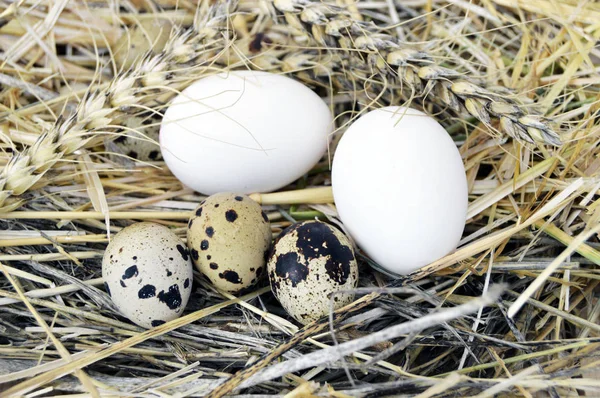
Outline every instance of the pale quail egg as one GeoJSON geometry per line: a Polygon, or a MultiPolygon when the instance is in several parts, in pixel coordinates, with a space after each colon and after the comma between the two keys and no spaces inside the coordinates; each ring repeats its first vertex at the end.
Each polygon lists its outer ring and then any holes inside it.
{"type": "Polygon", "coordinates": [[[113,237],[105,252],[102,263],[102,275],[105,281],[107,291],[121,313],[135,323],[146,328],[155,327],[180,316],[188,301],[192,286],[192,266],[188,250],[183,242],[167,227],[155,223],[143,222],[126,227],[113,237]]]}
{"type": "Polygon", "coordinates": [[[138,117],[130,117],[123,121],[123,125],[128,128],[121,133],[113,142],[119,152],[131,158],[143,161],[157,161],[162,160],[162,156],[160,148],[158,144],[159,132],[159,128],[155,119],[145,119],[138,117]]]}
{"type": "MultiPolygon", "coordinates": [[[[330,225],[317,221],[308,221],[291,226],[285,230],[275,243],[267,265],[270,283],[272,291],[285,310],[300,323],[307,324],[328,314],[330,307],[330,297],[332,293],[357,287],[358,278],[358,267],[351,244],[344,234],[330,225]]],[[[354,293],[345,292],[334,295],[334,310],[353,302],[354,293]]]]}
{"type": "Polygon", "coordinates": [[[217,288],[230,292],[237,292],[256,283],[263,272],[271,241],[271,232],[269,220],[260,205],[245,195],[230,193],[219,193],[209,197],[198,206],[188,225],[187,241],[193,262],[201,273],[207,277],[217,288]]]}

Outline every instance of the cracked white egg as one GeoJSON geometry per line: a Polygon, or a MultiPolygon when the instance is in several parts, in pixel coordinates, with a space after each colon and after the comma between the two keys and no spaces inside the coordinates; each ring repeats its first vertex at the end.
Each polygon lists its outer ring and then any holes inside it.
{"type": "Polygon", "coordinates": [[[163,157],[169,169],[183,184],[201,193],[209,195],[220,192],[235,192],[240,193],[269,192],[284,187],[308,172],[325,153],[333,124],[330,109],[319,96],[306,86],[285,76],[255,71],[232,71],[202,78],[183,90],[172,102],[164,114],[160,132],[160,144],[163,157]]]}
{"type": "Polygon", "coordinates": [[[408,274],[446,255],[456,248],[464,228],[468,203],[467,181],[461,156],[454,142],[442,126],[430,116],[414,109],[402,107],[387,107],[369,112],[354,122],[343,135],[335,152],[332,170],[332,184],[335,203],[340,217],[349,233],[360,247],[379,265],[395,274],[408,274]]]}

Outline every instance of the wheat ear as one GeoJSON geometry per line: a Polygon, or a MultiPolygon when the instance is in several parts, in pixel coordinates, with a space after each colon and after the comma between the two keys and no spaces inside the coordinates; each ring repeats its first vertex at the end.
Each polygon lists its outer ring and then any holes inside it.
{"type": "Polygon", "coordinates": [[[174,31],[172,37],[163,51],[157,54],[147,53],[136,66],[116,76],[109,85],[88,93],[69,117],[60,117],[54,125],[43,126],[42,134],[33,145],[12,156],[0,174],[0,212],[6,212],[18,207],[22,202],[15,197],[23,194],[33,187],[45,185],[42,178],[51,167],[65,156],[76,154],[81,150],[101,143],[104,136],[115,131],[115,127],[127,112],[134,113],[156,105],[157,92],[165,93],[167,87],[173,90],[166,95],[171,95],[187,81],[201,76],[227,47],[226,21],[231,15],[234,2],[218,2],[205,10],[199,10],[194,28],[184,31],[174,31]]]}
{"type": "Polygon", "coordinates": [[[349,51],[344,56],[354,57],[353,64],[360,65],[371,73],[375,71],[385,75],[385,80],[397,83],[401,87],[408,88],[412,97],[426,97],[444,107],[448,107],[460,113],[466,112],[492,129],[492,119],[498,119],[500,129],[511,137],[521,142],[550,144],[558,146],[562,143],[558,134],[554,131],[551,121],[540,115],[531,113],[519,99],[507,90],[499,88],[487,88],[466,80],[464,75],[452,69],[438,65],[432,56],[425,51],[399,42],[395,37],[384,33],[373,24],[355,20],[351,17],[350,11],[338,5],[327,4],[320,1],[302,0],[272,0],[276,10],[283,14],[285,21],[299,32],[303,32],[321,46],[349,51]]]}

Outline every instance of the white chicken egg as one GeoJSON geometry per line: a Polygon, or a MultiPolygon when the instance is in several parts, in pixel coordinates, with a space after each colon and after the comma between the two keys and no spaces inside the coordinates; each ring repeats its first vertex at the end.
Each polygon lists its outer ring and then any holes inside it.
{"type": "Polygon", "coordinates": [[[188,301],[192,286],[192,265],[189,252],[184,243],[167,227],[155,223],[143,222],[126,227],[113,237],[104,254],[102,264],[102,273],[107,290],[113,302],[122,314],[138,325],[147,328],[158,326],[181,315],[188,301]]]}
{"type": "Polygon", "coordinates": [[[210,195],[219,192],[236,192],[240,193],[269,192],[280,188],[292,182],[306,173],[318,162],[327,148],[328,136],[332,130],[332,115],[324,101],[307,87],[288,77],[264,72],[248,71],[236,71],[206,77],[188,87],[172,101],[163,118],[160,134],[160,141],[163,157],[171,172],[184,184],[199,192],[210,195]]]}
{"type": "Polygon", "coordinates": [[[332,183],[335,202],[339,214],[345,226],[358,245],[374,260],[387,270],[397,274],[407,274],[440,258],[455,249],[461,237],[465,224],[468,201],[467,182],[462,160],[455,144],[443,127],[432,118],[417,110],[403,107],[388,107],[368,112],[352,124],[342,137],[335,154],[332,169],[332,183]]]}

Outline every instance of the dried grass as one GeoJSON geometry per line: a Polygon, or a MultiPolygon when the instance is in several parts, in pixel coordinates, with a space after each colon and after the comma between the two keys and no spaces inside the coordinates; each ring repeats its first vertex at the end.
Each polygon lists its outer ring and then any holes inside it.
{"type": "MultiPolygon", "coordinates": [[[[21,1],[0,3],[0,150],[0,343],[0,391],[2,396],[224,396],[388,396],[600,396],[600,300],[599,91],[600,85],[599,6],[593,1],[443,0],[317,2],[305,0],[214,2],[128,0],[116,2],[21,1]],[[361,255],[361,281],[357,301],[320,322],[300,328],[288,319],[263,280],[254,292],[238,298],[215,290],[196,274],[193,296],[183,317],[146,332],[121,317],[102,288],[100,258],[110,235],[135,220],[155,220],[184,236],[187,217],[201,197],[182,187],[159,160],[137,160],[112,142],[119,137],[152,143],[155,127],[170,98],[199,77],[232,68],[251,68],[292,75],[325,97],[337,117],[332,152],[340,134],[357,116],[379,106],[407,104],[425,110],[446,127],[461,150],[469,183],[469,220],[459,249],[404,279],[388,275],[361,255]]],[[[274,236],[293,221],[317,217],[338,223],[330,189],[329,158],[324,159],[306,177],[279,193],[253,195],[267,209],[274,236]]]]}

